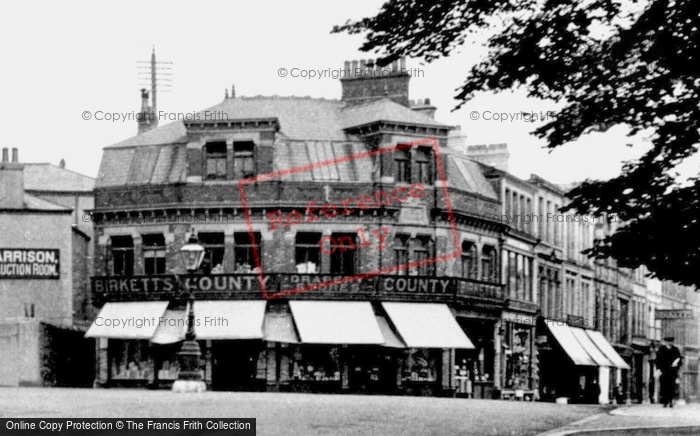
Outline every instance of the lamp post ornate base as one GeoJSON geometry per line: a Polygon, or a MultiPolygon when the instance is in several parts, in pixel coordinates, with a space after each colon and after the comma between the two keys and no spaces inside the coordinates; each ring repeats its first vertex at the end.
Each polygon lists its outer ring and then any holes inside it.
{"type": "Polygon", "coordinates": [[[178,358],[180,366],[180,371],[177,379],[174,383],[172,388],[173,392],[186,393],[206,392],[206,385],[204,381],[200,367],[201,350],[199,345],[195,339],[194,325],[195,321],[194,316],[194,302],[191,294],[190,296],[188,319],[188,326],[185,338],[180,351],[178,353],[178,358]]]}

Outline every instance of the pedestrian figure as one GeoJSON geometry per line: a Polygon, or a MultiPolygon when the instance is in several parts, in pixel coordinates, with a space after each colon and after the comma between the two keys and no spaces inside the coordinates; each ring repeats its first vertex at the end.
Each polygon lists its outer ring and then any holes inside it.
{"type": "Polygon", "coordinates": [[[679,370],[682,364],[682,357],[678,348],[673,344],[674,338],[669,336],[664,338],[664,345],[657,351],[656,360],[656,366],[661,371],[660,380],[660,400],[664,405],[664,407],[673,407],[673,402],[675,395],[675,385],[679,370]]]}

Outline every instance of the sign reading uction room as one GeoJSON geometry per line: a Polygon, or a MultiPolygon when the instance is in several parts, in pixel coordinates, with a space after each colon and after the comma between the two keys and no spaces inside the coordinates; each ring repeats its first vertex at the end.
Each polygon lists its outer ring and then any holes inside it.
{"type": "Polygon", "coordinates": [[[32,249],[10,248],[0,248],[0,279],[60,279],[59,249],[32,249]]]}

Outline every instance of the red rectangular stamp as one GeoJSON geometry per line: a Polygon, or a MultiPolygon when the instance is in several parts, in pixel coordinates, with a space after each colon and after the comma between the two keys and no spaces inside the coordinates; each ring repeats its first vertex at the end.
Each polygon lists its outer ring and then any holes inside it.
{"type": "MultiPolygon", "coordinates": [[[[461,257],[461,245],[447,184],[445,167],[440,153],[437,139],[430,138],[322,161],[244,179],[238,182],[241,199],[250,237],[252,252],[264,300],[272,299],[349,283],[372,277],[418,268],[461,257]],[[278,231],[307,223],[321,224],[355,212],[369,212],[388,205],[394,205],[399,208],[428,195],[428,190],[434,189],[435,198],[441,188],[449,230],[454,247],[453,252],[425,257],[411,261],[397,262],[392,266],[361,273],[343,276],[323,274],[315,269],[317,265],[312,262],[308,269],[303,265],[297,265],[298,273],[317,274],[313,280],[301,280],[281,292],[269,293],[267,287],[267,279],[263,271],[260,250],[256,240],[252,216],[244,186],[249,184],[274,180],[287,176],[312,171],[353,161],[370,160],[383,154],[409,151],[413,147],[430,147],[434,155],[438,183],[428,187],[420,183],[396,183],[392,189],[383,189],[333,201],[326,197],[303,202],[301,209],[284,212],[280,209],[270,211],[268,206],[263,216],[272,231],[278,231]],[[304,271],[299,271],[299,267],[304,267],[304,271]]],[[[384,250],[391,227],[382,227],[369,231],[361,227],[356,229],[356,236],[323,236],[311,244],[318,244],[318,256],[322,253],[328,255],[338,252],[366,249],[384,250]]]]}

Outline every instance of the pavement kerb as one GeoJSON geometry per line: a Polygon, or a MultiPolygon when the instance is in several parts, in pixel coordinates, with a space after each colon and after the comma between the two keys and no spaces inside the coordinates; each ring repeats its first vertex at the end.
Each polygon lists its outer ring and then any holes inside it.
{"type": "Polygon", "coordinates": [[[537,436],[563,436],[583,431],[587,431],[579,428],[576,428],[598,419],[601,417],[611,414],[612,411],[609,411],[596,414],[571,423],[557,429],[550,430],[546,432],[538,434],[537,436]]]}
{"type": "Polygon", "coordinates": [[[590,416],[566,425],[557,429],[550,430],[546,432],[537,434],[536,436],[563,436],[579,434],[584,435],[590,433],[605,431],[619,431],[645,429],[657,429],[680,428],[691,428],[697,426],[689,425],[666,425],[644,426],[607,427],[603,427],[591,429],[586,429],[580,428],[581,426],[605,416],[609,415],[618,416],[625,416],[620,412],[627,407],[623,406],[609,411],[590,416]]]}

